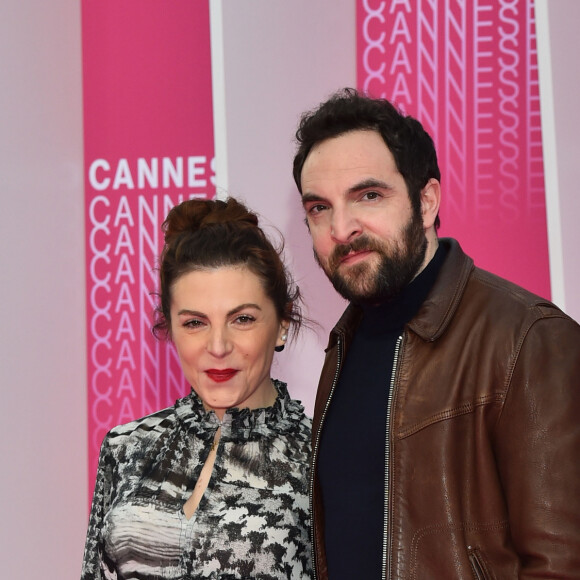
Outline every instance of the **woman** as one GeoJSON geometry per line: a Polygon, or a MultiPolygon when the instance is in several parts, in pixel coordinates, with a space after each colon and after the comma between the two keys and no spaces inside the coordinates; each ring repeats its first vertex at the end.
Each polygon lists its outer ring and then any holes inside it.
{"type": "Polygon", "coordinates": [[[185,376],[192,387],[191,393],[176,402],[174,406],[111,430],[102,445],[85,550],[82,579],[305,579],[311,577],[307,488],[311,422],[305,416],[301,404],[289,398],[285,384],[269,378],[274,351],[283,349],[290,329],[297,331],[301,324],[298,289],[294,290],[279,255],[258,225],[257,217],[236,200],[226,201],[186,201],[171,210],[164,224],[165,241],[160,270],[160,306],[154,331],[173,341],[185,376]]]}

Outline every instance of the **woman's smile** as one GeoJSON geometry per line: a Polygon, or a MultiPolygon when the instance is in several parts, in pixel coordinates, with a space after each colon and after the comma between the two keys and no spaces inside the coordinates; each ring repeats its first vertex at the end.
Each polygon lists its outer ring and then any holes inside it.
{"type": "Polygon", "coordinates": [[[171,322],[171,335],[178,354],[185,377],[208,409],[215,411],[220,419],[228,408],[258,408],[272,405],[277,395],[270,379],[270,371],[275,347],[284,343],[283,336],[288,325],[278,319],[274,303],[265,293],[262,282],[252,271],[242,265],[192,271],[179,277],[172,287],[171,322]]]}
{"type": "Polygon", "coordinates": [[[205,372],[208,377],[215,382],[224,382],[229,380],[235,376],[239,372],[235,369],[209,369],[205,371],[205,372]]]}

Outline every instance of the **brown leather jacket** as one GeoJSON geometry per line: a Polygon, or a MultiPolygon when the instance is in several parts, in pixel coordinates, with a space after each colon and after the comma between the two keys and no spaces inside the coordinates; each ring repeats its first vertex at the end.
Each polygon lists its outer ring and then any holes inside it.
{"type": "MultiPolygon", "coordinates": [[[[433,579],[580,578],[580,326],[551,303],[474,266],[455,240],[441,239],[450,249],[434,286],[415,318],[406,327],[396,356],[386,437],[384,579],[433,579]]],[[[319,580],[328,578],[324,548],[324,517],[316,467],[318,446],[325,413],[361,313],[350,305],[332,332],[316,398],[313,427],[312,507],[316,576],[319,580]]]]}

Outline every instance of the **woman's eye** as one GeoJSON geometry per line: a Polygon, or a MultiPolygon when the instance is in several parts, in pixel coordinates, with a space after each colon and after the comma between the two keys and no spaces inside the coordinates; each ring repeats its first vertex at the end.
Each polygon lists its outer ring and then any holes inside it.
{"type": "Polygon", "coordinates": [[[255,321],[255,318],[249,315],[240,315],[234,320],[238,323],[244,325],[249,324],[254,321],[255,321]]]}
{"type": "Polygon", "coordinates": [[[193,320],[189,320],[184,323],[184,326],[190,328],[197,328],[202,326],[203,322],[197,319],[191,319],[193,320]]]}

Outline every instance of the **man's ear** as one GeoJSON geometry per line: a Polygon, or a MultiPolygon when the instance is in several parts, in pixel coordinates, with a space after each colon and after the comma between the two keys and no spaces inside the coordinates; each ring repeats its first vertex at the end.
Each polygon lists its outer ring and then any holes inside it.
{"type": "Polygon", "coordinates": [[[441,191],[440,182],[432,177],[421,191],[421,211],[424,229],[427,230],[434,227],[435,221],[439,211],[441,198],[441,191]]]}

